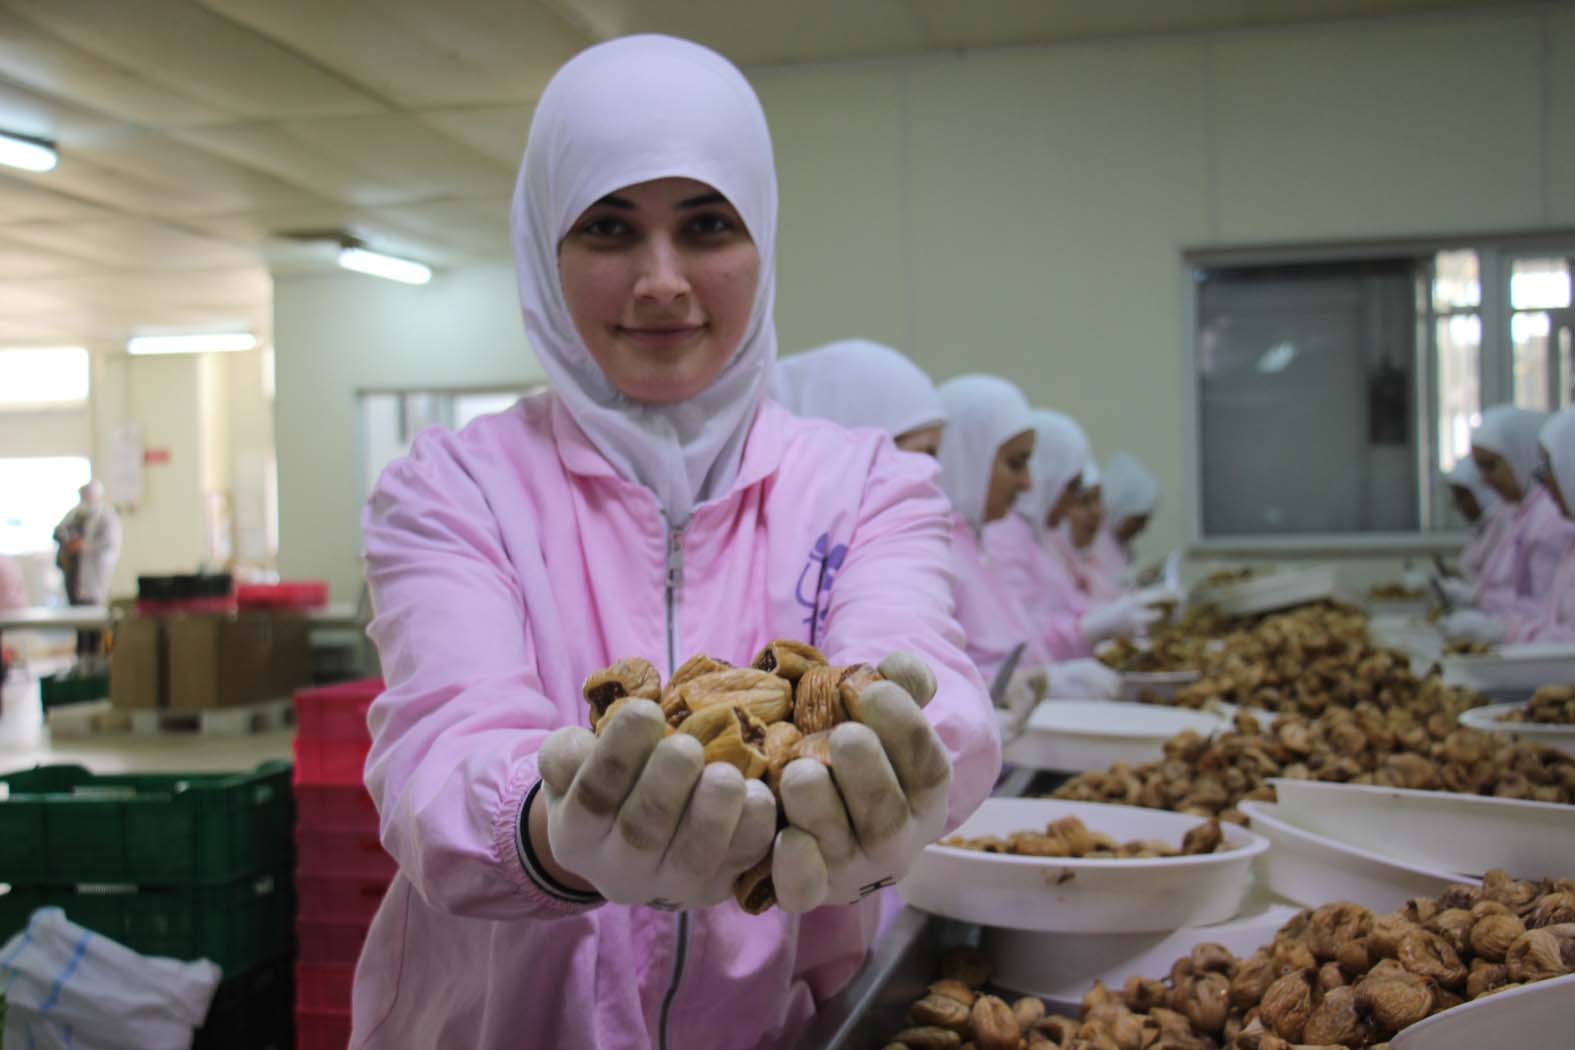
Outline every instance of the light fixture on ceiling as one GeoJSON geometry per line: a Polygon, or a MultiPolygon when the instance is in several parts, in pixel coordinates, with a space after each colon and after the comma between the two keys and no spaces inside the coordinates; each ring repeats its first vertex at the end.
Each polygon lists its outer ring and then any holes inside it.
{"type": "Polygon", "coordinates": [[[413,285],[421,285],[430,282],[432,270],[422,263],[373,251],[352,242],[341,245],[337,257],[337,262],[340,267],[357,272],[413,285]]]}
{"type": "Polygon", "coordinates": [[[8,132],[0,132],[0,164],[33,172],[48,172],[57,166],[58,154],[53,144],[45,140],[8,132]]]}
{"type": "Polygon", "coordinates": [[[249,332],[210,332],[172,335],[132,337],[127,344],[127,352],[134,355],[185,354],[245,351],[255,349],[258,344],[256,336],[249,332]]]}

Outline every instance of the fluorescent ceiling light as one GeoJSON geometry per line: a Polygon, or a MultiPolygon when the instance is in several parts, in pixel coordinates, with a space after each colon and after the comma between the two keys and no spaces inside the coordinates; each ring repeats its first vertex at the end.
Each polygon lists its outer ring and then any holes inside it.
{"type": "Polygon", "coordinates": [[[429,282],[432,274],[430,268],[420,263],[387,255],[362,248],[346,246],[340,249],[337,258],[338,265],[349,270],[409,284],[419,285],[429,282]]]}
{"type": "Polygon", "coordinates": [[[35,172],[44,172],[54,169],[58,160],[58,153],[52,145],[42,140],[0,132],[0,164],[35,172]]]}
{"type": "Polygon", "coordinates": [[[145,336],[129,339],[126,352],[135,355],[223,352],[254,350],[258,344],[254,334],[241,332],[237,333],[203,333],[172,336],[145,336]]]}

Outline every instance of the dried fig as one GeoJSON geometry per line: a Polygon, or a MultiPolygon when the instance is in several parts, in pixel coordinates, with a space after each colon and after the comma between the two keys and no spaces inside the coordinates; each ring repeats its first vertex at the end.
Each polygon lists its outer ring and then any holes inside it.
{"type": "Polygon", "coordinates": [[[1338,903],[1323,906],[1314,910],[1308,922],[1306,940],[1308,947],[1319,962],[1326,962],[1335,959],[1340,945],[1367,935],[1373,926],[1373,916],[1370,910],[1360,905],[1349,903],[1338,903]]]}
{"type": "Polygon", "coordinates": [[[857,664],[844,668],[838,682],[839,695],[844,708],[852,720],[861,721],[860,704],[860,697],[867,686],[884,679],[877,669],[867,664],[857,664]]]}
{"type": "Polygon", "coordinates": [[[1021,1032],[1012,1008],[1002,999],[991,995],[983,995],[975,1002],[971,1012],[972,1031],[979,1050],[1017,1050],[1021,1032]]]}
{"type": "Polygon", "coordinates": [[[828,665],[817,665],[807,669],[799,679],[794,694],[792,720],[806,735],[826,731],[849,718],[842,702],[838,683],[842,670],[828,665]]]}
{"type": "Polygon", "coordinates": [[[1365,1046],[1370,1039],[1371,1032],[1358,1010],[1355,991],[1349,987],[1338,987],[1329,991],[1308,1018],[1302,1039],[1307,1044],[1341,1044],[1349,1046],[1365,1046]]]}
{"type": "Polygon", "coordinates": [[[915,1002],[909,1009],[908,1018],[915,1026],[931,1026],[947,1028],[965,1034],[968,1030],[970,1019],[970,1007],[953,998],[931,994],[915,1002]]]}
{"type": "Polygon", "coordinates": [[[1392,1034],[1424,1018],[1432,1011],[1433,994],[1426,980],[1397,965],[1391,965],[1386,962],[1375,968],[1373,972],[1355,985],[1354,990],[1358,1007],[1369,1015],[1382,1032],[1392,1034]]]}
{"type": "Polygon", "coordinates": [[[1457,954],[1465,952],[1468,948],[1471,929],[1476,921],[1470,911],[1456,908],[1441,912],[1427,923],[1425,928],[1443,938],[1457,954]]]}
{"type": "Polygon", "coordinates": [[[1575,892],[1566,892],[1556,891],[1546,894],[1537,900],[1528,924],[1532,928],[1540,928],[1548,926],[1575,922],[1575,892]]]}
{"type": "Polygon", "coordinates": [[[1510,947],[1527,931],[1524,923],[1515,915],[1489,915],[1476,922],[1470,930],[1470,946],[1477,955],[1492,962],[1503,962],[1510,947]]]}
{"type": "Polygon", "coordinates": [[[1026,996],[1018,999],[1011,1004],[1011,1008],[1020,1030],[1026,1032],[1046,1016],[1046,1008],[1044,1002],[1036,996],[1026,996]]]}
{"type": "Polygon", "coordinates": [[[1282,976],[1284,972],[1282,964],[1266,951],[1260,950],[1241,964],[1231,979],[1230,1000],[1235,1009],[1244,1011],[1260,1003],[1270,985],[1282,976]]]}
{"type": "Polygon", "coordinates": [[[1457,989],[1463,988],[1468,972],[1458,955],[1441,937],[1425,930],[1415,930],[1402,939],[1397,954],[1398,961],[1409,971],[1421,977],[1435,981],[1446,988],[1457,989]]]}
{"type": "Polygon", "coordinates": [[[958,1032],[945,1028],[933,1026],[925,1026],[906,1029],[898,1032],[892,1037],[892,1041],[913,1050],[951,1050],[962,1046],[963,1041],[958,1032]]]}
{"type": "Polygon", "coordinates": [[[961,981],[947,978],[937,981],[931,984],[928,989],[928,993],[933,996],[943,996],[954,1000],[965,1006],[971,1008],[977,997],[976,993],[961,981]]]}
{"type": "Polygon", "coordinates": [[[1503,984],[1509,983],[1510,979],[1507,965],[1488,961],[1484,959],[1477,959],[1472,962],[1466,986],[1466,998],[1474,999],[1503,984]]]}
{"type": "Polygon", "coordinates": [[[1299,970],[1285,975],[1268,987],[1261,1004],[1260,1015],[1266,1027],[1275,1034],[1294,1043],[1302,1040],[1306,1024],[1313,1010],[1313,988],[1309,970],[1299,970]]]}
{"type": "Polygon", "coordinates": [[[582,694],[591,708],[591,724],[595,725],[615,701],[628,697],[659,701],[661,694],[660,675],[652,664],[644,659],[632,658],[617,661],[608,667],[593,673],[586,678],[582,686],[582,694]]]}
{"type": "Polygon", "coordinates": [[[1575,971],[1575,924],[1562,924],[1529,931],[1517,939],[1505,955],[1511,981],[1525,983],[1559,976],[1575,971]]]}
{"type": "Polygon", "coordinates": [[[810,666],[827,663],[825,656],[815,646],[793,640],[779,639],[765,646],[752,661],[752,666],[759,670],[775,674],[791,682],[796,682],[810,666]]]}
{"type": "Polygon", "coordinates": [[[1189,993],[1182,1011],[1190,1022],[1200,1031],[1216,1036],[1222,1031],[1229,1012],[1230,982],[1223,973],[1207,972],[1199,975],[1192,980],[1189,993]]]}

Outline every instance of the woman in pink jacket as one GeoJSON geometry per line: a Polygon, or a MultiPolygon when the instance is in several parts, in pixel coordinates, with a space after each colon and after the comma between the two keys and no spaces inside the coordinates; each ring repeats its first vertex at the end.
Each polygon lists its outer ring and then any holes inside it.
{"type": "MultiPolygon", "coordinates": [[[[1561,515],[1549,491],[1534,478],[1542,454],[1538,436],[1547,414],[1499,405],[1487,411],[1479,428],[1473,434],[1473,457],[1484,479],[1515,509],[1510,528],[1486,562],[1472,592],[1475,608],[1462,610],[1445,619],[1442,630],[1450,637],[1484,640],[1491,618],[1536,616],[1551,585],[1556,567],[1575,535],[1575,525],[1561,515]]],[[[1466,597],[1458,585],[1445,590],[1456,601],[1466,597]]]]}
{"type": "Polygon", "coordinates": [[[1458,570],[1466,581],[1475,581],[1481,574],[1488,560],[1513,523],[1515,507],[1507,503],[1482,477],[1474,460],[1468,457],[1460,460],[1445,477],[1455,509],[1472,527],[1472,538],[1462,550],[1458,559],[1458,570]]]}
{"type": "Polygon", "coordinates": [[[985,798],[999,770],[999,744],[982,686],[950,611],[946,506],[926,458],[899,454],[888,439],[794,418],[762,396],[776,349],[772,315],[776,187],[765,117],[744,78],[720,56],[685,41],[650,36],[621,39],[586,50],[557,73],[538,103],[514,199],[511,224],[525,327],[553,388],[455,433],[431,430],[385,472],[366,508],[367,571],[376,613],[371,629],[390,685],[369,714],[374,743],[365,772],[398,873],[373,923],[355,975],[353,1048],[747,1048],[789,1045],[862,961],[878,912],[872,895],[985,798]],[[770,792],[723,764],[705,765],[693,738],[669,736],[655,703],[630,702],[593,738],[579,687],[587,675],[621,657],[645,656],[667,673],[697,652],[740,662],[782,635],[819,644],[835,662],[882,661],[888,677],[863,693],[863,723],[839,725],[831,741],[831,768],[800,760],[782,776],[783,830],[770,792]],[[732,903],[731,883],[770,852],[779,907],[752,917],[732,903]]]}
{"type": "Polygon", "coordinates": [[[945,411],[931,378],[896,349],[868,340],[841,340],[778,361],[772,375],[772,396],[796,415],[827,419],[846,427],[875,427],[891,435],[899,449],[937,456],[944,433],[945,411]]]}
{"type": "Polygon", "coordinates": [[[1124,572],[1132,567],[1134,560],[1132,545],[1139,534],[1146,530],[1157,508],[1160,492],[1159,482],[1143,463],[1130,453],[1117,452],[1107,460],[1103,473],[1103,490],[1104,520],[1097,540],[1103,557],[1121,565],[1124,572]]]}

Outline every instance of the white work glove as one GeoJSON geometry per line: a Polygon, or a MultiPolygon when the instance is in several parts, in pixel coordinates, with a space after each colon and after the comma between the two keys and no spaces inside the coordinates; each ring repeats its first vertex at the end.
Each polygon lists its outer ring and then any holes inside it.
{"type": "Polygon", "coordinates": [[[859,696],[860,722],[844,722],[831,731],[831,766],[804,757],[787,764],[781,777],[780,796],[789,825],[778,833],[774,848],[772,873],[777,902],[787,912],[803,913],[820,906],[848,904],[890,885],[905,874],[924,847],[937,839],[945,827],[951,771],[950,757],[921,709],[935,695],[935,680],[929,668],[914,655],[897,651],[881,662],[879,669],[885,680],[868,685],[859,696]]]}
{"type": "Polygon", "coordinates": [[[1434,574],[1425,569],[1418,567],[1408,567],[1404,571],[1401,578],[1402,586],[1409,590],[1419,592],[1426,592],[1431,585],[1431,579],[1434,574]]]}
{"type": "Polygon", "coordinates": [[[1119,695],[1122,683],[1120,675],[1096,659],[1085,658],[1053,663],[1049,668],[1049,696],[1060,699],[1113,699],[1119,695]]]}
{"type": "Polygon", "coordinates": [[[1143,634],[1150,625],[1160,619],[1161,613],[1144,600],[1147,591],[1126,595],[1107,604],[1096,607],[1084,614],[1079,623],[1080,632],[1090,646],[1104,640],[1121,636],[1135,636],[1143,634]]]}
{"type": "Polygon", "coordinates": [[[1504,632],[1502,624],[1492,616],[1476,609],[1462,609],[1448,615],[1441,621],[1440,628],[1447,639],[1454,641],[1464,641],[1486,643],[1498,643],[1503,640],[1504,632]]]}
{"type": "Polygon", "coordinates": [[[1474,604],[1477,588],[1472,584],[1458,577],[1440,576],[1435,575],[1434,580],[1450,604],[1459,607],[1468,607],[1474,604]]]}
{"type": "Polygon", "coordinates": [[[636,699],[619,710],[598,738],[581,726],[562,727],[549,735],[538,754],[543,794],[547,807],[548,842],[558,863],[592,884],[606,900],[624,904],[644,904],[668,910],[707,907],[732,897],[735,878],[763,858],[776,830],[776,803],[768,787],[760,780],[746,780],[731,764],[704,764],[702,743],[691,735],[677,734],[664,738],[667,723],[657,703],[636,699]]]}
{"type": "Polygon", "coordinates": [[[998,710],[998,720],[1004,742],[1014,739],[1021,733],[1027,720],[1035,708],[1049,695],[1049,672],[1045,668],[1018,669],[1010,679],[1003,695],[1004,706],[998,710]]]}

